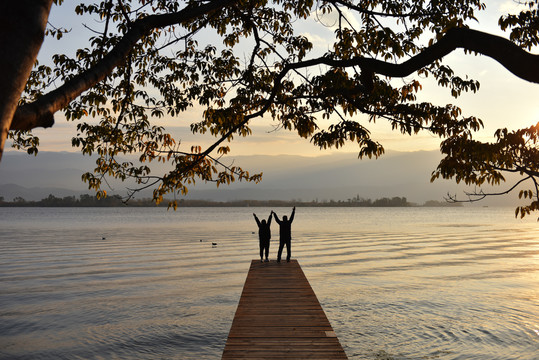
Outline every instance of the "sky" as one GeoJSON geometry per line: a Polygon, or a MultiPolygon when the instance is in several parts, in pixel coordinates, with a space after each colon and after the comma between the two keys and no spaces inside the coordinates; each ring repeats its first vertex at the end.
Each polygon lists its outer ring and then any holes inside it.
{"type": "MultiPolygon", "coordinates": [[[[467,74],[481,83],[479,93],[464,94],[457,99],[451,97],[448,88],[440,88],[429,79],[422,81],[423,89],[419,96],[419,101],[428,101],[441,105],[452,103],[462,108],[464,116],[473,115],[484,120],[485,128],[475,136],[481,140],[489,140],[497,129],[503,127],[515,129],[536,124],[539,120],[539,104],[537,100],[539,92],[539,85],[530,83],[515,77],[494,60],[483,56],[466,55],[459,50],[445,57],[444,62],[451,66],[458,75],[467,74]]],[[[236,138],[231,145],[233,155],[252,155],[256,154],[275,155],[282,154],[312,156],[317,156],[325,153],[307,141],[285,130],[274,131],[274,126],[266,119],[256,119],[251,125],[254,134],[246,138],[236,138]]],[[[81,36],[88,37],[88,30],[82,26],[80,18],[74,15],[69,6],[79,2],[65,2],[61,7],[53,7],[50,19],[51,25],[71,28],[72,32],[59,42],[50,39],[45,42],[38,58],[45,63],[51,55],[80,45],[81,36]]],[[[440,139],[426,133],[410,137],[391,130],[389,124],[381,122],[376,124],[367,124],[373,138],[381,143],[387,149],[406,151],[433,150],[439,147],[440,139]]],[[[56,123],[52,129],[38,129],[33,132],[40,137],[40,151],[79,151],[71,146],[71,139],[76,133],[75,124],[66,121],[62,114],[56,114],[56,123]]],[[[487,1],[487,11],[478,15],[478,23],[471,24],[472,28],[508,37],[496,26],[500,14],[508,12],[516,12],[518,6],[513,0],[487,1]]],[[[172,126],[165,124],[170,132],[180,138],[185,145],[209,143],[214,139],[191,134],[189,130],[189,123],[198,121],[201,109],[194,109],[183,114],[181,119],[175,119],[172,126]]],[[[304,24],[297,30],[315,43],[315,53],[322,53],[330,47],[333,34],[331,29],[304,24]]],[[[339,151],[357,152],[357,145],[349,144],[339,151]]],[[[86,24],[99,27],[100,23],[86,24]]],[[[322,19],[327,23],[332,19],[322,19]]],[[[537,48],[531,51],[537,53],[537,48]]]]}

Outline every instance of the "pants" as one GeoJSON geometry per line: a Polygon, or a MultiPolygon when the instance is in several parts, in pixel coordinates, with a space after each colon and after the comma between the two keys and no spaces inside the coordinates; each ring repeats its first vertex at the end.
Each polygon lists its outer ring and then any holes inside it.
{"type": "Polygon", "coordinates": [[[287,261],[289,261],[291,256],[291,239],[287,239],[289,240],[280,240],[280,243],[278,253],[277,261],[280,261],[283,249],[283,248],[286,244],[287,252],[287,261]]]}
{"type": "Polygon", "coordinates": [[[270,241],[268,240],[261,240],[259,241],[260,253],[260,257],[262,260],[263,256],[263,255],[265,251],[265,257],[267,260],[269,253],[269,249],[270,241]]]}

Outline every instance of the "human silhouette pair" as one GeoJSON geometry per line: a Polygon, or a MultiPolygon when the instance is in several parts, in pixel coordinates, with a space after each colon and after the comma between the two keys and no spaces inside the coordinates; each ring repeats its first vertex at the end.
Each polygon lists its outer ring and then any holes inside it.
{"type": "Polygon", "coordinates": [[[295,213],[295,207],[294,207],[289,220],[286,215],[281,219],[278,218],[277,214],[272,210],[267,221],[264,218],[261,222],[254,212],[253,214],[259,229],[259,238],[260,256],[261,262],[265,261],[269,261],[268,257],[269,253],[269,248],[271,236],[271,232],[270,225],[271,227],[272,215],[280,226],[280,241],[277,259],[277,262],[280,262],[283,249],[286,244],[287,251],[287,262],[290,262],[291,252],[291,224],[293,221],[295,213]],[[265,260],[263,259],[265,254],[265,260]]]}

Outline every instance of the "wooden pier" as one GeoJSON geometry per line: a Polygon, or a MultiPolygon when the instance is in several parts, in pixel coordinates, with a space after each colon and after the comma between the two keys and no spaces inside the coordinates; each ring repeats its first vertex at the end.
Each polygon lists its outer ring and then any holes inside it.
{"type": "Polygon", "coordinates": [[[348,359],[345,353],[297,260],[278,262],[273,261],[262,263],[258,260],[252,260],[223,354],[221,359],[348,359]]]}

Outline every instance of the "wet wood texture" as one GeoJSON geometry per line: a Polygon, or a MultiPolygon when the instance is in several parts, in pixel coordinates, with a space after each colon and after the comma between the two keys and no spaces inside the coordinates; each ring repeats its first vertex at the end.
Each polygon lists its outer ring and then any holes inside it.
{"type": "Polygon", "coordinates": [[[263,264],[258,260],[252,260],[223,354],[221,359],[348,359],[319,302],[297,260],[278,262],[272,261],[263,264]]]}

